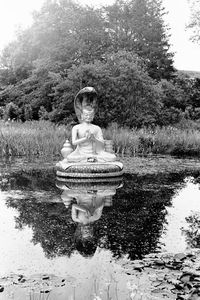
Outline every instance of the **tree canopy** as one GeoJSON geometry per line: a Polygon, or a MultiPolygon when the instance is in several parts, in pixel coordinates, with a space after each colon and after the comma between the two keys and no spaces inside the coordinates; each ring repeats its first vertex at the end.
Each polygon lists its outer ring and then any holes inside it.
{"type": "MultiPolygon", "coordinates": [[[[183,87],[183,80],[176,81],[173,63],[173,55],[170,51],[169,38],[169,28],[165,25],[163,17],[165,13],[160,0],[117,0],[111,5],[97,9],[88,6],[84,7],[72,0],[46,0],[41,10],[33,13],[33,24],[28,28],[18,33],[17,39],[6,46],[0,58],[0,106],[5,109],[4,117],[17,118],[25,120],[44,118],[56,122],[70,123],[75,121],[73,101],[75,95],[83,86],[94,86],[99,96],[99,111],[96,122],[107,126],[111,121],[127,126],[140,126],[148,124],[162,124],[161,111],[165,113],[165,123],[177,120],[182,116],[190,101],[186,103],[188,98],[181,103],[188,84],[183,87]],[[174,114],[179,117],[171,118],[169,114],[174,114]]],[[[198,98],[198,95],[193,95],[193,99],[198,98]]]]}

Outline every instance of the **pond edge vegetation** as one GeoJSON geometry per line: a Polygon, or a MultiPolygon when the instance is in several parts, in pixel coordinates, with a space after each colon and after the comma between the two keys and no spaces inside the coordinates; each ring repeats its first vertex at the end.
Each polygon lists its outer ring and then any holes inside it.
{"type": "MultiPolygon", "coordinates": [[[[123,128],[114,123],[104,129],[104,138],[113,140],[113,146],[115,153],[122,157],[126,156],[135,157],[133,156],[156,154],[165,155],[194,156],[198,157],[200,154],[200,124],[194,123],[188,120],[178,124],[175,126],[168,126],[162,127],[156,126],[152,128],[145,127],[140,129],[134,128],[123,128]]],[[[37,156],[49,158],[60,156],[60,152],[66,139],[71,139],[71,126],[57,125],[48,121],[27,121],[23,123],[19,122],[4,122],[3,119],[0,123],[0,157],[11,156],[23,156],[30,157],[37,156]]]]}

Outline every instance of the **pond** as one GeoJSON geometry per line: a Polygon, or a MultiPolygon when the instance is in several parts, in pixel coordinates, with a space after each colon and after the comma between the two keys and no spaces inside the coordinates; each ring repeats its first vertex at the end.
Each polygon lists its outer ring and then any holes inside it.
{"type": "MultiPolygon", "coordinates": [[[[200,244],[200,207],[199,172],[166,172],[150,174],[138,174],[126,172],[122,178],[102,181],[62,180],[56,178],[52,164],[40,165],[17,160],[17,162],[1,162],[0,185],[0,239],[1,243],[0,252],[0,300],[15,299],[27,299],[90,300],[110,299],[117,300],[136,299],[131,293],[134,289],[130,286],[135,282],[139,287],[142,295],[145,291],[143,279],[131,273],[130,268],[132,261],[137,262],[154,253],[179,253],[191,248],[198,248],[200,244]]],[[[140,297],[139,299],[149,299],[140,297]]]]}

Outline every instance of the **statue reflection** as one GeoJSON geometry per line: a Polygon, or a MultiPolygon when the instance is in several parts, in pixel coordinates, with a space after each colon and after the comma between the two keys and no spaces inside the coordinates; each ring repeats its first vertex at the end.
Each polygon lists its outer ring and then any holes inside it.
{"type": "Polygon", "coordinates": [[[103,211],[104,206],[112,206],[112,197],[116,194],[116,190],[122,186],[122,179],[118,177],[114,182],[110,181],[99,184],[98,183],[81,181],[77,184],[74,180],[67,181],[66,179],[64,182],[57,181],[57,187],[63,190],[61,198],[66,207],[69,208],[71,204],[71,216],[73,221],[77,223],[77,225],[74,236],[74,241],[76,249],[81,255],[85,257],[89,257],[93,256],[97,248],[98,240],[94,227],[94,223],[100,219],[103,211]]]}

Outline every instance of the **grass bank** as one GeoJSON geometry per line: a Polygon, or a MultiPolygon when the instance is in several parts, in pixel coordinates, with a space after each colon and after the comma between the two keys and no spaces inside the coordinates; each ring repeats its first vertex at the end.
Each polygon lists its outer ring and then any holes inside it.
{"type": "MultiPolygon", "coordinates": [[[[158,127],[152,130],[146,128],[140,129],[132,129],[120,128],[114,125],[104,131],[104,139],[113,139],[113,146],[116,153],[122,156],[134,156],[152,154],[162,154],[179,155],[200,156],[200,130],[196,128],[158,127]]],[[[59,126],[46,121],[31,121],[23,123],[13,122],[7,122],[0,121],[0,156],[42,156],[51,157],[60,155],[60,151],[66,139],[71,137],[71,130],[69,127],[62,125],[59,126]]]]}

